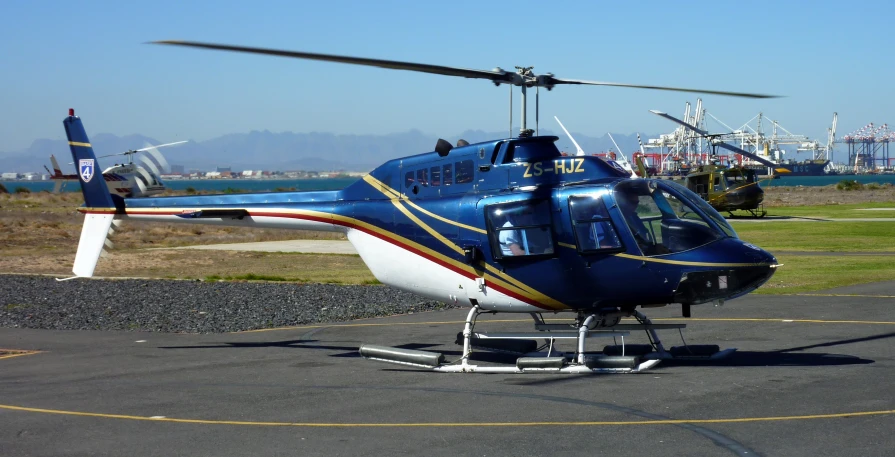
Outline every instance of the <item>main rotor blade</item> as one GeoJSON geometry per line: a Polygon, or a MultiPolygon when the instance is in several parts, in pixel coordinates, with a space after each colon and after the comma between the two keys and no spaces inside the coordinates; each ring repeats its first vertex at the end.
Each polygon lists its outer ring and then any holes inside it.
{"type": "MultiPolygon", "coordinates": [[[[789,173],[790,171],[784,168],[778,168],[777,165],[755,154],[746,151],[740,148],[721,141],[712,141],[713,145],[726,149],[749,158],[766,166],[772,168],[779,173],[789,173]]],[[[650,112],[664,118],[679,124],[695,132],[704,137],[709,138],[717,136],[717,134],[711,134],[704,130],[697,128],[682,120],[674,117],[666,113],[655,110],[650,110],[650,112]]]]}
{"type": "Polygon", "coordinates": [[[706,131],[698,128],[680,119],[674,117],[666,113],[655,110],[650,110],[650,112],[664,118],[681,125],[701,135],[706,136],[710,136],[710,134],[706,131]]]}
{"type": "Polygon", "coordinates": [[[685,92],[720,95],[751,98],[779,98],[775,95],[757,94],[725,91],[708,90],[684,88],[678,88],[662,86],[645,85],[641,85],[622,83],[605,82],[547,77],[545,85],[551,85],[566,84],[607,86],[650,89],[659,90],[685,92]]]}
{"type": "Polygon", "coordinates": [[[713,144],[741,155],[742,155],[773,169],[778,173],[790,173],[790,170],[780,167],[776,164],[755,154],[746,151],[738,147],[722,142],[718,142],[713,144]]]}
{"type": "Polygon", "coordinates": [[[131,151],[127,151],[120,153],[111,154],[107,155],[99,156],[96,157],[97,159],[102,158],[117,156],[122,155],[127,155],[136,153],[136,151],[132,150],[131,151]]]}
{"type": "Polygon", "coordinates": [[[151,44],[173,45],[217,50],[259,54],[351,64],[412,71],[470,78],[486,79],[498,82],[513,83],[515,73],[502,70],[479,70],[445,66],[377,59],[302,52],[220,44],[173,40],[150,41],[151,44]]]}
{"type": "Polygon", "coordinates": [[[139,152],[146,151],[152,149],[170,146],[185,143],[189,141],[187,140],[182,140],[184,141],[180,141],[176,142],[157,145],[148,146],[143,148],[134,150],[134,152],[139,152]]]}
{"type": "Polygon", "coordinates": [[[120,153],[99,156],[96,158],[103,158],[121,155],[129,155],[134,154],[138,152],[146,151],[151,149],[169,146],[188,142],[188,140],[181,141],[170,143],[152,146],[147,147],[139,149],[131,150],[120,153]]]}

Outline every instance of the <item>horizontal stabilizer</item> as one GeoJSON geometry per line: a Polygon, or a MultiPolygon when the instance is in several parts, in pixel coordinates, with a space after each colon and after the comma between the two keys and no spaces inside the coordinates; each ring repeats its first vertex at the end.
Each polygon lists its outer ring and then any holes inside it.
{"type": "Polygon", "coordinates": [[[103,250],[108,232],[114,218],[115,214],[86,214],[84,223],[72,272],[79,277],[91,277],[93,273],[98,260],[103,250]]]}

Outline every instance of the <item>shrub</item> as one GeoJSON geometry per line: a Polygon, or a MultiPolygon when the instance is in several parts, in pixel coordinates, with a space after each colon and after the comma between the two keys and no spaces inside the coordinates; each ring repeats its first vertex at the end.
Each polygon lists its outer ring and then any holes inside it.
{"type": "Polygon", "coordinates": [[[197,192],[197,191],[194,187],[190,186],[186,188],[185,191],[188,194],[196,194],[197,192]]]}
{"type": "Polygon", "coordinates": [[[855,180],[841,180],[835,187],[839,190],[844,190],[848,191],[853,190],[861,190],[865,187],[863,184],[858,182],[855,180]]]}
{"type": "Polygon", "coordinates": [[[5,186],[1,183],[0,184],[0,193],[8,193],[8,191],[5,186]]]}
{"type": "Polygon", "coordinates": [[[32,192],[28,188],[21,186],[15,188],[15,193],[20,194],[29,194],[32,192]]]}

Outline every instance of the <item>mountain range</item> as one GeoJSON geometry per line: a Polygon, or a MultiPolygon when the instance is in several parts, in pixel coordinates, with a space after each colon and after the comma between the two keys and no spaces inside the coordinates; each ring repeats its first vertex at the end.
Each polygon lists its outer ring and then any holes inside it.
{"type": "MultiPolygon", "coordinates": [[[[219,167],[230,167],[233,171],[250,170],[368,171],[390,159],[432,151],[439,136],[413,129],[405,132],[380,135],[356,135],[315,132],[305,133],[258,131],[229,134],[201,142],[192,141],[160,150],[170,164],[182,165],[186,171],[211,171],[219,167]]],[[[62,140],[37,139],[25,150],[0,152],[0,172],[41,172],[45,165],[49,167],[51,154],[55,155],[65,173],[74,173],[67,142],[62,140]]],[[[98,157],[167,142],[139,134],[121,136],[105,133],[91,135],[91,142],[98,157]]],[[[594,137],[572,132],[576,140],[587,153],[616,150],[608,135],[594,137]]],[[[454,144],[461,138],[473,143],[507,137],[507,132],[486,132],[479,130],[468,130],[453,137],[445,138],[454,144]]],[[[636,134],[612,134],[619,146],[629,155],[638,148],[636,134]]],[[[574,145],[560,132],[559,149],[575,153],[574,145]]],[[[100,159],[100,164],[104,167],[123,161],[123,157],[100,159]]],[[[546,129],[541,135],[557,134],[546,129]]],[[[643,135],[644,140],[656,135],[643,135]]]]}

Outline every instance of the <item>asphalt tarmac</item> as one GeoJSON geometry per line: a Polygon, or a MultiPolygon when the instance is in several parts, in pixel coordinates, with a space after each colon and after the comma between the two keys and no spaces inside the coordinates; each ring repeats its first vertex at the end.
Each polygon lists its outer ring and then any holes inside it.
{"type": "MultiPolygon", "coordinates": [[[[688,323],[684,335],[691,344],[716,344],[740,349],[724,362],[663,363],[645,373],[618,375],[502,375],[433,373],[361,359],[356,351],[361,342],[442,352],[451,361],[461,356],[453,342],[467,311],[452,310],[338,324],[231,334],[188,334],[0,329],[0,410],[0,455],[20,456],[67,455],[195,455],[226,456],[263,455],[450,455],[672,455],[891,456],[895,451],[895,400],[891,380],[895,375],[895,285],[895,281],[802,295],[780,296],[750,295],[718,307],[698,305],[689,320],[680,319],[677,306],[647,310],[659,322],[688,323]],[[41,351],[29,354],[10,350],[41,351]]],[[[532,330],[526,315],[502,314],[480,318],[477,330],[532,330]]],[[[678,344],[677,330],[660,332],[666,345],[678,344]]],[[[603,340],[590,340],[592,350],[601,347],[603,340]]],[[[633,333],[629,340],[646,341],[633,333]]]]}

